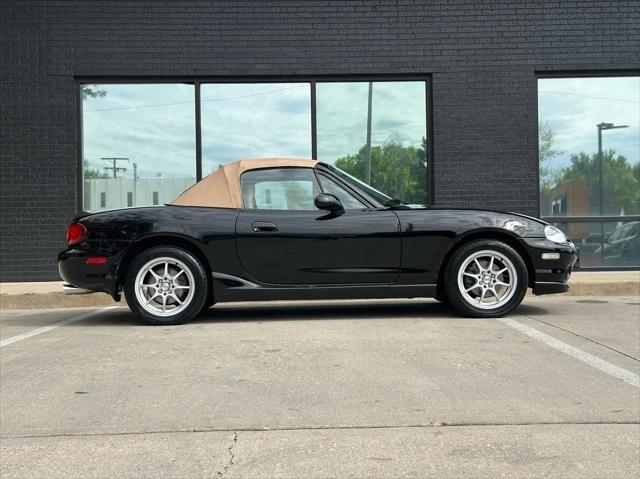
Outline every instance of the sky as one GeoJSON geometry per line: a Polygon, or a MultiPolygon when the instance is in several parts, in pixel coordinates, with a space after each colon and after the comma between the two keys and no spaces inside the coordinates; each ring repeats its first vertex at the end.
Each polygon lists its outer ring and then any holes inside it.
{"type": "Polygon", "coordinates": [[[203,174],[213,171],[220,165],[240,159],[283,156],[292,157],[311,158],[311,120],[310,85],[306,83],[275,83],[270,84],[206,84],[201,86],[202,114],[203,174]]]}
{"type": "Polygon", "coordinates": [[[167,177],[195,177],[195,134],[194,85],[178,84],[113,85],[91,85],[92,89],[107,92],[102,98],[87,98],[83,100],[83,155],[91,167],[102,169],[108,164],[99,158],[110,157],[127,157],[131,162],[119,162],[119,166],[126,167],[127,171],[119,172],[117,176],[132,177],[133,162],[138,163],[138,177],[153,177],[160,173],[167,177]]]}
{"type": "MultiPolygon", "coordinates": [[[[132,163],[137,162],[139,177],[152,177],[160,173],[167,177],[195,176],[195,123],[193,86],[184,84],[114,85],[90,85],[93,90],[105,91],[105,96],[97,98],[88,97],[83,102],[83,153],[92,168],[104,169],[107,163],[99,158],[110,157],[127,157],[131,162],[120,162],[128,170],[117,175],[132,177],[132,163]]],[[[201,90],[203,173],[207,174],[224,164],[238,159],[277,156],[311,158],[311,93],[309,83],[203,84],[201,90]]],[[[368,82],[352,83],[322,83],[317,86],[319,160],[331,162],[344,155],[356,153],[366,142],[368,82]]],[[[373,87],[372,106],[372,143],[378,146],[393,138],[406,145],[420,146],[422,137],[426,135],[426,99],[424,82],[376,82],[373,87]]]]}
{"type": "MultiPolygon", "coordinates": [[[[318,160],[331,163],[345,155],[357,153],[362,146],[367,142],[368,82],[343,82],[339,83],[316,83],[317,105],[318,160]]],[[[422,81],[404,82],[374,82],[372,90],[372,146],[382,145],[391,140],[400,142],[405,146],[421,147],[422,138],[426,135],[426,84],[422,81]]]]}
{"type": "MultiPolygon", "coordinates": [[[[187,84],[92,85],[92,89],[107,92],[104,97],[83,100],[83,155],[92,168],[103,169],[107,164],[101,157],[128,157],[131,163],[123,162],[119,165],[128,168],[121,176],[132,177],[132,161],[137,163],[139,177],[195,177],[195,139],[194,86],[187,84]]],[[[310,87],[308,83],[260,83],[254,84],[205,84],[201,87],[202,119],[203,174],[213,171],[221,164],[244,158],[275,156],[311,157],[311,124],[310,87]]],[[[597,151],[597,124],[603,121],[630,125],[627,129],[603,131],[603,146],[625,156],[632,163],[640,161],[640,77],[618,77],[609,78],[540,79],[538,84],[539,120],[548,123],[555,133],[555,149],[562,152],[553,160],[552,167],[567,165],[572,153],[597,151]]],[[[368,82],[323,83],[319,81],[317,89],[318,160],[332,162],[344,155],[356,153],[366,142],[368,82]]],[[[372,104],[372,145],[380,145],[392,139],[418,148],[426,131],[426,98],[424,82],[406,82],[374,82],[372,104]]]]}
{"type": "Polygon", "coordinates": [[[597,153],[598,147],[597,124],[603,122],[630,126],[627,128],[602,131],[603,150],[613,149],[618,154],[625,156],[630,163],[637,163],[640,159],[640,77],[619,77],[544,79],[538,79],[538,104],[539,122],[548,124],[555,133],[554,149],[562,152],[550,162],[553,168],[569,165],[570,154],[582,152],[590,154],[597,153]]]}

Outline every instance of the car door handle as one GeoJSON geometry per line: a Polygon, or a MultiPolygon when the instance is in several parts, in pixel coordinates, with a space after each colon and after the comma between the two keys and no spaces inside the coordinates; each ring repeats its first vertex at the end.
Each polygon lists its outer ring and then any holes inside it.
{"type": "Polygon", "coordinates": [[[251,224],[253,232],[273,232],[278,231],[278,230],[277,226],[273,223],[264,221],[256,221],[251,224]]]}

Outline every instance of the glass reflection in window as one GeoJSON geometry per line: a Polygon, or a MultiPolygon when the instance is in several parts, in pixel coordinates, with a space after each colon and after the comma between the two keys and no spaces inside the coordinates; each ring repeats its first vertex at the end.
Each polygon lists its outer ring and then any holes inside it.
{"type": "Polygon", "coordinates": [[[563,230],[567,236],[580,248],[580,266],[584,268],[611,267],[640,267],[640,221],[620,221],[618,222],[588,222],[554,223],[557,227],[563,230]]]}
{"type": "Polygon", "coordinates": [[[538,80],[540,197],[541,216],[611,216],[640,214],[640,77],[623,77],[577,78],[542,79],[538,80]]]}
{"type": "Polygon", "coordinates": [[[316,84],[317,112],[317,138],[318,160],[335,165],[348,173],[396,198],[412,203],[427,204],[426,85],[424,81],[398,81],[394,82],[320,82],[316,84]]]}
{"type": "Polygon", "coordinates": [[[310,83],[252,83],[250,84],[201,84],[203,176],[217,170],[221,165],[241,159],[272,157],[288,157],[311,158],[311,124],[310,83]]]}
{"type": "Polygon", "coordinates": [[[131,206],[141,206],[170,201],[196,181],[195,141],[194,86],[186,84],[85,84],[81,86],[82,108],[82,130],[84,177],[84,210],[110,209],[131,206]],[[152,194],[157,191],[157,198],[152,194]]]}

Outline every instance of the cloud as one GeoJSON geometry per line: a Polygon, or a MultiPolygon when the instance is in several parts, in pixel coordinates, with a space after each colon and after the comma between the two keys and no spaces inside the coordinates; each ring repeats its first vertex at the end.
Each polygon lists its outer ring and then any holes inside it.
{"type": "Polygon", "coordinates": [[[106,92],[106,96],[99,98],[88,98],[83,101],[83,155],[91,167],[102,169],[107,164],[99,159],[105,157],[125,157],[130,159],[130,164],[120,164],[129,169],[120,176],[133,177],[133,162],[137,163],[139,177],[154,177],[158,172],[168,177],[195,177],[195,123],[194,90],[193,85],[175,84],[138,85],[100,85],[95,87],[106,92]]]}
{"type": "Polygon", "coordinates": [[[309,83],[279,83],[277,84],[207,84],[202,86],[202,120],[203,168],[205,173],[212,171],[222,164],[244,158],[283,156],[311,158],[311,120],[310,87],[309,83]]]}
{"type": "MultiPolygon", "coordinates": [[[[343,82],[339,83],[317,83],[317,109],[318,159],[331,162],[340,157],[357,152],[366,142],[368,98],[368,82],[343,82]]],[[[374,82],[372,93],[372,145],[382,145],[393,136],[397,136],[407,146],[419,147],[423,138],[426,134],[426,102],[425,82],[374,82]]]]}
{"type": "MultiPolygon", "coordinates": [[[[106,164],[100,157],[126,157],[137,163],[139,176],[195,177],[195,94],[193,84],[104,84],[91,87],[107,92],[104,97],[83,100],[83,140],[84,155],[91,167],[102,169],[106,164]]],[[[311,157],[311,94],[309,82],[291,83],[203,84],[201,90],[203,172],[208,173],[223,164],[243,158],[276,156],[311,157]]],[[[331,162],[342,156],[355,153],[366,143],[368,82],[317,83],[318,146],[320,159],[331,162]]],[[[384,144],[392,135],[407,145],[420,146],[422,137],[426,135],[426,106],[425,82],[374,82],[372,108],[372,144],[384,144]]],[[[119,175],[132,177],[132,164],[122,164],[129,169],[119,175]]]]}
{"type": "Polygon", "coordinates": [[[582,152],[592,154],[597,152],[597,123],[608,122],[618,125],[627,124],[629,128],[603,131],[603,150],[611,149],[624,156],[632,163],[640,162],[640,77],[601,77],[599,78],[580,78],[542,79],[538,80],[539,120],[547,123],[555,133],[555,141],[554,148],[563,152],[551,162],[554,168],[567,165],[571,154],[582,152]]]}

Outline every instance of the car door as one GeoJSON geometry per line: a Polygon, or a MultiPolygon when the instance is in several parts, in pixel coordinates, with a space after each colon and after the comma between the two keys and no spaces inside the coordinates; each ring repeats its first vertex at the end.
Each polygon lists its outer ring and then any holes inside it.
{"type": "MultiPolygon", "coordinates": [[[[241,179],[244,208],[239,214],[236,225],[236,244],[240,261],[249,276],[258,282],[275,285],[334,284],[372,284],[391,283],[397,280],[401,258],[398,218],[392,211],[370,208],[362,201],[345,190],[340,198],[345,208],[344,214],[335,214],[317,209],[314,205],[315,196],[324,191],[313,168],[272,168],[246,171],[241,179]]],[[[326,190],[335,194],[337,189],[327,181],[323,179],[326,190]]]]}

